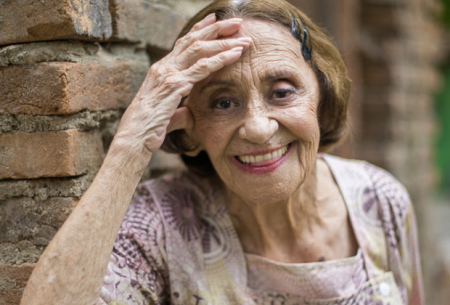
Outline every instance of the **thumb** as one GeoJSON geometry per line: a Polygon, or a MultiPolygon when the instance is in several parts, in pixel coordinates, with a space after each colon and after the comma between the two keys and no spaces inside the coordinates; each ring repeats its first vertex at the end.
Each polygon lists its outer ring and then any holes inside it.
{"type": "Polygon", "coordinates": [[[174,130],[185,129],[190,130],[194,128],[194,121],[193,116],[190,110],[186,107],[181,107],[175,110],[175,112],[171,119],[167,128],[167,133],[169,133],[174,130]]]}

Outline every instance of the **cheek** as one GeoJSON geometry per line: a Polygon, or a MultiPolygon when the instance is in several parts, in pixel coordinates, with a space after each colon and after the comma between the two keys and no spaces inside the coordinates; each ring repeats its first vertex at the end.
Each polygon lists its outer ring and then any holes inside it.
{"type": "Polygon", "coordinates": [[[225,124],[224,122],[218,121],[206,117],[201,120],[196,120],[195,125],[194,131],[197,138],[200,143],[210,156],[211,158],[215,158],[216,155],[224,151],[227,143],[228,143],[232,133],[229,128],[229,124],[225,124]]]}
{"type": "Polygon", "coordinates": [[[311,106],[297,106],[290,109],[284,110],[280,118],[279,122],[283,125],[295,135],[304,141],[311,142],[316,142],[320,136],[320,130],[315,107],[311,106]]]}

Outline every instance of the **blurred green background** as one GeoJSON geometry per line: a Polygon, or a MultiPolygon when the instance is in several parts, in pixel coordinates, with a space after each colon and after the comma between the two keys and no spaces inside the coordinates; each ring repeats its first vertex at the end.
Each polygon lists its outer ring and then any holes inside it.
{"type": "MultiPolygon", "coordinates": [[[[439,190],[445,194],[450,196],[450,58],[447,57],[441,68],[443,79],[441,88],[437,93],[435,101],[436,117],[438,121],[438,130],[436,142],[436,166],[441,178],[439,182],[439,190]]],[[[441,0],[443,5],[442,21],[447,31],[450,31],[450,0],[441,0]]],[[[445,37],[450,38],[447,34],[445,37]]]]}

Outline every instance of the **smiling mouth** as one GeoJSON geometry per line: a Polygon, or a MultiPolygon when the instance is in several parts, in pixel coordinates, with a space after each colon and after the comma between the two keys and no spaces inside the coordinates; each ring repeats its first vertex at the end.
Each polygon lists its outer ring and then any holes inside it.
{"type": "Polygon", "coordinates": [[[235,158],[241,163],[248,166],[264,166],[276,161],[280,159],[287,151],[290,145],[291,144],[287,144],[287,145],[275,151],[266,154],[256,155],[250,155],[236,156],[235,158]]]}

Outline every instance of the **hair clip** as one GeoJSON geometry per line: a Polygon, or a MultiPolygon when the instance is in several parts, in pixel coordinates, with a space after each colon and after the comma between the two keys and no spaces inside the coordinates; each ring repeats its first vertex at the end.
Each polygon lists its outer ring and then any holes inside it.
{"type": "Polygon", "coordinates": [[[310,60],[311,59],[312,47],[312,43],[311,36],[309,36],[305,26],[304,25],[302,21],[303,20],[300,20],[302,28],[303,28],[303,38],[301,37],[300,32],[300,27],[298,23],[298,22],[294,16],[292,16],[292,23],[291,32],[295,38],[301,42],[302,46],[302,53],[303,55],[306,60],[310,60]],[[309,37],[309,47],[307,47],[306,43],[308,39],[309,37]]]}

